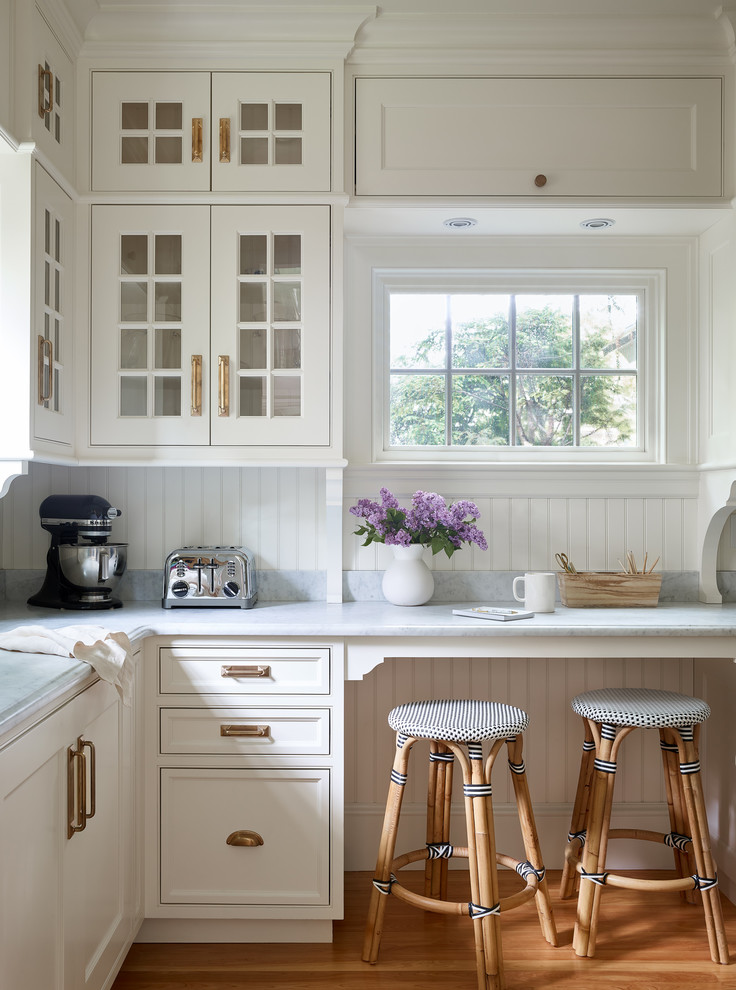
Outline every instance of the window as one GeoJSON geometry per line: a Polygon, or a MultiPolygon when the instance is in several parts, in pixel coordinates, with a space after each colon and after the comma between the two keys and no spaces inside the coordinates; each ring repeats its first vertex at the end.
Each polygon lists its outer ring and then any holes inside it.
{"type": "Polygon", "coordinates": [[[380,336],[383,451],[393,456],[469,456],[555,458],[567,455],[609,458],[640,454],[651,448],[654,434],[645,415],[647,399],[646,364],[647,280],[580,276],[576,285],[566,272],[565,284],[555,285],[555,278],[501,280],[490,275],[487,282],[452,275],[428,277],[393,272],[380,275],[377,282],[383,296],[380,336]]]}

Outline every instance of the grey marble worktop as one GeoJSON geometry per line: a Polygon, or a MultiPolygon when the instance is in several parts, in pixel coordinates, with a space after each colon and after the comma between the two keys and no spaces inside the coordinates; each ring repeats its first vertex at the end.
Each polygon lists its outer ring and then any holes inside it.
{"type": "MultiPolygon", "coordinates": [[[[0,602],[0,634],[22,625],[63,626],[89,624],[125,632],[136,647],[147,637],[158,635],[206,636],[317,637],[344,641],[411,637],[516,638],[553,637],[734,637],[734,652],[736,656],[736,604],[717,605],[664,603],[653,609],[571,609],[558,604],[555,612],[506,623],[453,615],[452,609],[469,603],[433,604],[409,609],[375,601],[328,604],[321,602],[263,602],[248,610],[211,608],[163,609],[158,602],[126,602],[122,609],[91,612],[45,610],[16,602],[0,602]]],[[[97,678],[88,665],[77,660],[0,650],[0,734],[50,710],[97,678]]],[[[496,607],[513,604],[494,601],[496,607]]]]}

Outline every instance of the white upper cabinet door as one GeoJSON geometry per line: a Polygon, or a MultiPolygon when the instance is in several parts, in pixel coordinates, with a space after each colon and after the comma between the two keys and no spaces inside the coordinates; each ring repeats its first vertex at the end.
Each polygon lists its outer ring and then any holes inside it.
{"type": "Polygon", "coordinates": [[[212,208],[212,358],[211,362],[212,444],[325,446],[329,444],[330,332],[330,212],[327,206],[270,207],[219,207],[212,208]]]}
{"type": "Polygon", "coordinates": [[[74,180],[74,72],[72,62],[41,15],[35,10],[33,31],[37,62],[29,67],[27,78],[32,98],[31,133],[40,150],[57,166],[67,179],[74,180]]]}
{"type": "Polygon", "coordinates": [[[31,341],[32,363],[36,366],[35,385],[36,400],[33,409],[33,437],[69,454],[73,444],[73,328],[72,309],[74,236],[73,223],[73,205],[70,199],[40,165],[36,164],[34,175],[35,188],[34,303],[34,333],[31,341]]]}
{"type": "Polygon", "coordinates": [[[112,72],[98,71],[93,73],[92,96],[92,190],[208,191],[210,187],[209,138],[210,75],[205,72],[112,72]]]}
{"type": "Polygon", "coordinates": [[[96,206],[92,208],[92,278],[91,389],[90,437],[92,445],[200,445],[209,443],[209,410],[207,390],[209,351],[209,208],[205,206],[96,206]]]}
{"type": "Polygon", "coordinates": [[[331,85],[329,72],[214,73],[212,80],[212,186],[213,190],[264,191],[330,191],[331,119],[331,85]]]}
{"type": "Polygon", "coordinates": [[[487,78],[361,78],[356,81],[356,194],[361,195],[442,195],[606,197],[720,197],[722,193],[722,80],[718,78],[537,78],[533,79],[487,78]]]}

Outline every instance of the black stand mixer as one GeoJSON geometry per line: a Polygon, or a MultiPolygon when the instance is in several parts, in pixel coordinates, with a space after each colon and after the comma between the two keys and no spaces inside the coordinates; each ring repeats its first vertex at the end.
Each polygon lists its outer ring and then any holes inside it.
{"type": "Polygon", "coordinates": [[[42,502],[39,511],[42,527],[51,533],[51,544],[47,556],[47,571],[41,590],[28,600],[28,604],[51,608],[88,610],[120,608],[123,603],[111,594],[125,572],[127,561],[127,544],[108,543],[113,520],[123,513],[101,497],[92,495],[51,495],[42,502]]]}

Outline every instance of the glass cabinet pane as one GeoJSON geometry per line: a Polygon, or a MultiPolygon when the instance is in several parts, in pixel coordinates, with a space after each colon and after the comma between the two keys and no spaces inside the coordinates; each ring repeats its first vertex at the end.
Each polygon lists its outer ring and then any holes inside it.
{"type": "Polygon", "coordinates": [[[148,164],[148,138],[145,136],[125,136],[121,138],[121,162],[124,164],[148,164]]]}
{"type": "Polygon", "coordinates": [[[120,379],[120,416],[147,416],[147,378],[142,376],[125,376],[120,379]]]}
{"type": "Polygon", "coordinates": [[[182,164],[182,138],[179,136],[156,136],[155,141],[155,164],[182,164]]]}
{"type": "Polygon", "coordinates": [[[241,164],[250,165],[268,165],[268,138],[264,137],[257,138],[241,138],[240,145],[240,158],[241,164]]]}
{"type": "Polygon", "coordinates": [[[148,287],[146,282],[130,281],[120,283],[120,314],[121,322],[147,322],[147,291],[148,287]]]}
{"type": "Polygon", "coordinates": [[[123,234],[121,238],[121,275],[146,275],[148,270],[148,237],[144,234],[123,234]]]}
{"type": "Polygon", "coordinates": [[[274,163],[277,165],[302,165],[302,140],[298,137],[293,138],[275,137],[274,142],[274,163]]]}
{"type": "Polygon", "coordinates": [[[301,378],[295,377],[283,377],[279,376],[273,378],[273,415],[277,417],[286,416],[301,416],[301,378]]]}
{"type": "Polygon", "coordinates": [[[240,287],[239,322],[264,322],[267,318],[266,284],[262,282],[241,282],[240,287]]]}
{"type": "Polygon", "coordinates": [[[182,104],[179,102],[157,102],[155,105],[155,128],[161,130],[182,130],[182,104]]]}
{"type": "Polygon", "coordinates": [[[156,281],[154,285],[155,299],[155,313],[154,320],[159,321],[168,321],[181,322],[181,282],[162,282],[156,281]]]}
{"type": "Polygon", "coordinates": [[[147,102],[123,102],[121,109],[121,126],[123,130],[148,130],[149,107],[147,102]]]}
{"type": "Polygon", "coordinates": [[[180,377],[164,376],[157,376],[154,380],[154,416],[181,416],[181,381],[180,377]]]}
{"type": "Polygon", "coordinates": [[[154,368],[159,369],[181,369],[181,329],[156,328],[154,339],[154,368]]]}
{"type": "Polygon", "coordinates": [[[297,282],[276,282],[273,286],[273,317],[274,321],[292,322],[301,320],[301,284],[297,282]]]}
{"type": "Polygon", "coordinates": [[[267,331],[265,327],[255,329],[241,329],[239,333],[240,337],[240,347],[239,368],[246,370],[265,369],[267,365],[267,331]]]}
{"type": "Polygon", "coordinates": [[[240,377],[239,382],[239,413],[241,417],[256,416],[261,417],[266,415],[266,400],[267,394],[266,379],[262,377],[240,377]]]}
{"type": "Polygon", "coordinates": [[[120,357],[120,367],[124,369],[146,369],[148,365],[147,352],[147,345],[148,333],[146,329],[125,328],[120,331],[120,342],[121,346],[120,357]]]}
{"type": "Polygon", "coordinates": [[[240,235],[240,250],[239,275],[265,274],[267,270],[267,237],[263,235],[240,235]]]}
{"type": "Polygon", "coordinates": [[[154,261],[154,274],[159,275],[174,275],[181,274],[182,256],[182,242],[181,235],[166,235],[160,234],[155,236],[154,261]]]}
{"type": "Polygon", "coordinates": [[[276,103],[274,107],[275,120],[274,125],[276,130],[286,130],[297,131],[302,129],[302,105],[293,103],[276,103]]]}
{"type": "Polygon", "coordinates": [[[273,270],[275,275],[293,275],[301,273],[301,236],[297,234],[274,235],[274,253],[273,270]]]}
{"type": "Polygon", "coordinates": [[[266,131],[268,128],[268,104],[262,103],[253,103],[255,104],[241,103],[240,124],[240,129],[244,131],[266,131]]]}
{"type": "Polygon", "coordinates": [[[298,327],[288,329],[274,329],[273,334],[274,345],[273,364],[274,369],[297,369],[301,367],[301,331],[298,327]]]}

